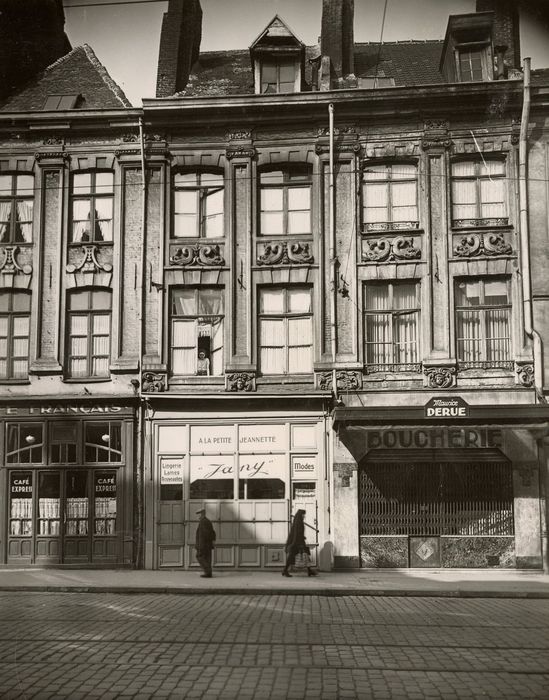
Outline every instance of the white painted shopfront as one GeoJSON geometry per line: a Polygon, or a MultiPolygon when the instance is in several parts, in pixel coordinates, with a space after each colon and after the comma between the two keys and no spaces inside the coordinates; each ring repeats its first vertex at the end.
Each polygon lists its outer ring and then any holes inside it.
{"type": "Polygon", "coordinates": [[[252,416],[209,414],[184,418],[169,413],[156,415],[148,423],[147,437],[152,448],[146,488],[146,568],[188,568],[197,566],[194,554],[194,540],[198,517],[195,512],[203,506],[217,533],[213,566],[228,568],[258,568],[283,567],[285,555],[284,547],[292,514],[299,508],[305,509],[306,537],[314,559],[323,540],[327,522],[328,486],[326,464],[326,423],[323,415],[278,415],[271,413],[252,416]]]}

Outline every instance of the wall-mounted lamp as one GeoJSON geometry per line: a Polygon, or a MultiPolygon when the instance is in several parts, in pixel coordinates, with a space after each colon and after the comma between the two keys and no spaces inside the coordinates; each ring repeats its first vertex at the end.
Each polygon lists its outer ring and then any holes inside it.
{"type": "Polygon", "coordinates": [[[110,435],[108,434],[104,434],[101,436],[101,440],[106,443],[110,442],[110,435]]]}
{"type": "Polygon", "coordinates": [[[32,435],[28,434],[30,435],[25,436],[25,442],[30,445],[34,444],[36,441],[36,437],[32,435]]]}

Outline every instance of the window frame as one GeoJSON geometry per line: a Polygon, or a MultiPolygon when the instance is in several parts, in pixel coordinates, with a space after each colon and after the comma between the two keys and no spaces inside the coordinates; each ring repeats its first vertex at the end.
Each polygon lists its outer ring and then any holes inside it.
{"type": "Polygon", "coordinates": [[[457,45],[455,48],[455,62],[458,81],[466,83],[473,82],[483,82],[491,79],[489,71],[488,53],[490,46],[489,42],[485,41],[473,42],[457,45]],[[481,75],[480,79],[473,79],[474,71],[472,67],[472,54],[478,51],[480,62],[480,67],[481,75]],[[462,68],[462,59],[467,54],[469,58],[468,65],[470,69],[470,78],[464,79],[464,74],[462,68]]]}
{"type": "Polygon", "coordinates": [[[0,240],[0,244],[5,245],[32,245],[33,241],[34,208],[35,194],[35,183],[34,174],[21,171],[1,171],[0,176],[11,178],[11,186],[9,194],[4,194],[5,191],[0,190],[0,205],[6,202],[9,206],[8,218],[5,223],[7,224],[7,236],[5,240],[0,240]],[[18,223],[21,224],[18,220],[18,204],[24,202],[31,201],[31,219],[21,223],[30,225],[30,235],[29,240],[25,240],[23,234],[21,240],[17,239],[16,231],[18,223]],[[18,194],[18,187],[17,183],[18,179],[23,177],[31,178],[33,182],[31,195],[18,194]],[[12,216],[15,211],[17,216],[12,216]]]}
{"type": "Polygon", "coordinates": [[[259,94],[263,95],[282,94],[293,94],[299,92],[299,88],[297,84],[299,77],[299,64],[294,58],[270,56],[267,58],[263,58],[259,63],[259,94]],[[289,84],[289,81],[281,81],[281,69],[290,66],[293,70],[292,90],[283,92],[280,88],[281,84],[289,84]],[[274,68],[276,75],[276,89],[273,91],[268,91],[264,89],[264,85],[268,86],[274,84],[271,82],[264,81],[263,76],[265,68],[274,68]]]}
{"type": "Polygon", "coordinates": [[[257,329],[258,359],[259,372],[264,376],[272,376],[276,377],[287,376],[304,376],[313,373],[315,339],[314,338],[313,311],[313,288],[308,285],[290,285],[284,286],[280,285],[272,286],[258,286],[258,325],[257,329]],[[262,320],[282,320],[284,331],[284,343],[280,346],[266,346],[261,343],[262,320]],[[311,344],[289,345],[289,319],[305,319],[310,319],[311,344]],[[284,369],[280,372],[263,372],[261,357],[262,350],[271,347],[281,347],[284,354],[284,369]],[[311,359],[311,365],[309,371],[299,372],[289,372],[289,362],[290,350],[299,347],[310,347],[311,359]],[[276,290],[284,290],[284,311],[275,313],[266,313],[261,311],[261,295],[266,291],[273,291],[276,290]],[[288,312],[288,291],[308,291],[310,307],[310,312],[288,312]]]}
{"type": "Polygon", "coordinates": [[[70,214],[69,237],[69,245],[84,245],[88,244],[99,245],[112,245],[114,241],[114,223],[115,209],[114,205],[115,181],[115,174],[113,169],[103,168],[98,169],[80,170],[76,170],[71,173],[70,192],[70,214]],[[90,216],[89,221],[89,240],[80,239],[76,241],[74,237],[75,227],[75,222],[84,221],[80,219],[75,219],[74,203],[79,201],[89,201],[89,212],[90,216]],[[105,219],[96,216],[96,201],[110,200],[111,204],[111,219],[105,219]],[[97,175],[109,173],[112,177],[112,186],[110,192],[97,192],[97,175]],[[76,193],[74,181],[78,175],[90,175],[90,186],[88,190],[76,193]],[[110,221],[110,239],[100,239],[95,236],[96,229],[101,223],[106,221],[110,221]]]}
{"type": "Polygon", "coordinates": [[[367,162],[363,164],[361,174],[361,206],[362,228],[364,233],[388,230],[407,230],[419,228],[419,163],[415,161],[403,161],[367,162]],[[394,184],[402,184],[405,183],[415,183],[415,204],[416,216],[415,220],[394,221],[394,206],[393,188],[394,184]],[[385,184],[387,195],[387,209],[388,220],[384,222],[366,222],[367,200],[366,190],[369,184],[385,184]],[[415,170],[414,177],[398,178],[393,178],[393,170],[401,166],[412,166],[415,170]],[[386,168],[386,174],[383,178],[367,180],[365,174],[369,167],[386,168]]]}
{"type": "Polygon", "coordinates": [[[490,369],[494,368],[513,369],[512,324],[512,294],[511,278],[507,276],[489,276],[461,277],[454,278],[454,311],[456,359],[460,368],[465,369],[490,369]],[[460,324],[458,323],[459,313],[464,311],[469,313],[478,312],[480,333],[479,337],[480,359],[476,360],[468,360],[460,358],[460,341],[474,340],[474,338],[460,338],[458,334],[460,324]],[[496,339],[489,337],[488,326],[488,316],[486,312],[499,309],[508,311],[506,319],[508,331],[508,335],[504,340],[507,346],[506,358],[499,360],[488,360],[488,354],[489,343],[496,339]],[[484,300],[476,306],[458,306],[456,289],[460,283],[479,283],[479,301],[484,300]],[[485,283],[494,281],[505,282],[507,297],[507,304],[485,304],[485,283]]]}
{"type": "Polygon", "coordinates": [[[507,159],[500,157],[488,157],[484,154],[479,158],[453,158],[450,163],[451,223],[452,228],[468,228],[483,225],[508,225],[509,219],[509,195],[507,187],[508,178],[507,165],[507,159]],[[481,211],[485,204],[482,200],[482,181],[492,181],[496,178],[503,183],[503,197],[502,206],[504,215],[496,217],[483,217],[481,211]],[[456,182],[475,182],[475,217],[455,217],[457,205],[455,201],[454,186],[456,182]],[[503,165],[502,174],[481,174],[481,167],[489,162],[497,162],[503,165]],[[454,166],[462,163],[474,163],[474,175],[454,175],[454,166]]]}
{"type": "Polygon", "coordinates": [[[222,377],[224,373],[225,362],[224,343],[226,311],[225,287],[218,285],[206,285],[202,286],[172,286],[170,291],[168,315],[169,351],[169,365],[170,375],[177,378],[202,377],[222,377]],[[210,320],[219,319],[222,326],[220,330],[222,343],[219,347],[221,353],[221,367],[219,373],[213,375],[213,368],[212,355],[214,351],[211,344],[213,335],[210,339],[210,346],[206,373],[202,372],[198,366],[199,344],[198,326],[201,318],[210,320]],[[194,347],[195,353],[195,372],[186,374],[174,372],[174,351],[180,349],[188,349],[192,346],[174,346],[175,323],[179,320],[195,321],[195,343],[194,347]],[[215,291],[219,293],[222,314],[199,314],[200,305],[199,298],[201,291],[215,291]],[[180,290],[190,290],[194,291],[195,314],[178,314],[174,313],[175,295],[180,290]]]}
{"type": "MultiPolygon", "coordinates": [[[[0,294],[8,299],[7,310],[5,311],[0,310],[0,317],[6,318],[6,325],[7,325],[5,338],[6,345],[6,355],[0,357],[6,364],[6,371],[5,376],[0,375],[0,383],[18,381],[28,381],[29,372],[30,338],[31,330],[30,326],[32,297],[30,292],[23,290],[9,290],[1,289],[0,294]],[[15,335],[15,318],[27,318],[27,331],[26,335],[15,335]],[[16,340],[26,339],[27,352],[25,356],[14,354],[16,340]],[[16,294],[27,301],[28,309],[24,311],[14,310],[14,298],[16,294]],[[26,371],[24,375],[20,376],[15,376],[14,371],[14,363],[26,361],[26,371]]],[[[1,335],[0,340],[4,339],[1,335]]]]}
{"type": "Polygon", "coordinates": [[[363,342],[364,364],[369,372],[384,371],[397,372],[412,372],[421,371],[421,281],[415,278],[411,279],[378,281],[370,280],[363,282],[363,308],[362,312],[363,322],[363,342]],[[400,362],[395,359],[395,351],[397,344],[394,339],[396,335],[395,330],[395,318],[405,315],[414,315],[415,319],[416,337],[415,343],[414,358],[412,362],[400,362]],[[367,317],[385,316],[390,315],[389,334],[390,342],[381,344],[382,349],[386,347],[390,350],[390,362],[369,362],[369,347],[380,347],[379,343],[368,340],[367,327],[367,317]],[[415,286],[415,304],[414,308],[398,309],[394,307],[394,287],[407,284],[415,286]],[[367,291],[369,287],[387,287],[388,305],[387,309],[367,309],[367,291]]]}
{"type": "Polygon", "coordinates": [[[172,204],[172,212],[170,230],[170,239],[171,243],[197,239],[201,241],[207,241],[225,238],[225,176],[222,170],[215,168],[211,169],[201,169],[197,170],[179,169],[172,174],[172,188],[171,192],[172,204]],[[178,191],[194,192],[196,196],[196,223],[194,235],[176,235],[176,228],[175,224],[178,213],[176,209],[176,195],[178,191]],[[220,214],[222,223],[222,233],[211,236],[207,236],[207,197],[211,194],[215,194],[218,192],[222,192],[222,205],[220,214]],[[177,175],[195,175],[197,184],[181,185],[176,185],[176,179],[177,175]],[[203,185],[201,181],[204,176],[217,177],[223,182],[222,186],[203,185]]]}
{"type": "Polygon", "coordinates": [[[307,237],[313,235],[313,170],[311,165],[306,163],[298,165],[273,167],[262,168],[258,173],[258,185],[259,189],[258,204],[258,238],[265,240],[271,237],[277,239],[292,237],[307,237]],[[309,232],[289,233],[290,212],[308,212],[309,218],[309,232]],[[308,189],[309,195],[309,209],[289,209],[289,193],[291,189],[308,189]],[[264,212],[282,212],[282,231],[278,233],[263,233],[263,216],[264,212]],[[282,210],[262,209],[262,191],[282,190],[282,210]],[[262,178],[275,172],[282,172],[282,182],[262,182],[262,178]]]}
{"type": "Polygon", "coordinates": [[[110,379],[110,362],[112,350],[111,336],[112,332],[112,309],[113,299],[111,290],[102,288],[84,288],[82,289],[72,290],[68,292],[66,317],[67,321],[66,337],[67,341],[67,351],[65,373],[66,379],[73,381],[102,381],[110,379]],[[71,323],[74,316],[86,316],[86,336],[71,333],[71,323]],[[93,333],[94,318],[108,315],[109,321],[109,329],[107,333],[93,333]],[[72,355],[71,348],[73,338],[86,338],[86,356],[72,355]],[[109,308],[94,309],[93,300],[93,293],[108,293],[110,301],[109,308]],[[95,337],[105,337],[109,340],[107,353],[94,353],[93,348],[95,337]],[[107,359],[107,370],[105,374],[92,374],[93,362],[98,359],[107,359]],[[71,300],[79,294],[87,296],[87,308],[71,309],[71,300]],[[73,360],[82,360],[86,360],[86,374],[74,375],[71,367],[73,360]]]}

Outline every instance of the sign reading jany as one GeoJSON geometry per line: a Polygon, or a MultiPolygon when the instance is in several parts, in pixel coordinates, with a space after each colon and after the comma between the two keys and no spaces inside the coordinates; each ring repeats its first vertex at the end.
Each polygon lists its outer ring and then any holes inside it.
{"type": "Polygon", "coordinates": [[[455,418],[467,417],[469,414],[469,405],[460,397],[437,397],[430,400],[425,406],[425,417],[430,418],[455,418]]]}

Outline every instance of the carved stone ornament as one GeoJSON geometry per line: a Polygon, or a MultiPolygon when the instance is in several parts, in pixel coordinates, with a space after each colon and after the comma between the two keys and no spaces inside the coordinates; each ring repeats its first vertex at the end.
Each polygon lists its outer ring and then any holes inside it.
{"type": "Polygon", "coordinates": [[[438,389],[446,389],[451,387],[454,383],[456,372],[456,367],[429,367],[423,369],[428,379],[428,383],[431,388],[438,389]]]}
{"type": "Polygon", "coordinates": [[[500,233],[493,233],[491,234],[472,234],[462,237],[454,249],[454,256],[461,257],[490,256],[510,255],[513,254],[512,246],[506,242],[504,236],[500,233]]]}
{"type": "MultiPolygon", "coordinates": [[[[333,132],[335,136],[346,134],[356,134],[356,127],[352,125],[348,125],[344,126],[334,127],[333,132]]],[[[324,136],[329,136],[330,131],[329,127],[319,127],[317,130],[317,136],[321,137],[324,136]]]]}
{"type": "Polygon", "coordinates": [[[519,383],[523,386],[528,388],[534,386],[534,380],[535,376],[534,371],[534,366],[532,363],[518,364],[517,362],[516,368],[516,372],[519,383]]]}
{"type": "Polygon", "coordinates": [[[227,149],[226,154],[226,158],[230,160],[234,158],[254,158],[256,155],[256,149],[252,147],[239,147],[227,149]]]}
{"type": "Polygon", "coordinates": [[[485,218],[463,219],[458,219],[452,220],[452,228],[465,228],[484,227],[507,226],[509,222],[507,217],[502,217],[498,218],[485,218]]]}
{"type": "Polygon", "coordinates": [[[98,246],[94,245],[83,245],[82,248],[84,254],[79,264],[66,264],[66,271],[69,273],[81,272],[86,273],[105,272],[110,273],[114,267],[108,263],[101,264],[97,258],[97,252],[98,246]]]}
{"type": "Polygon", "coordinates": [[[141,151],[138,149],[117,149],[114,153],[115,157],[118,159],[125,156],[136,156],[140,155],[141,151]]]}
{"type": "MultiPolygon", "coordinates": [[[[359,153],[362,147],[360,143],[356,142],[357,143],[347,143],[335,144],[334,150],[339,153],[359,153]]],[[[329,145],[320,144],[316,144],[315,149],[316,154],[319,155],[329,153],[330,149],[329,145]]]]}
{"type": "Polygon", "coordinates": [[[288,243],[286,242],[270,242],[265,244],[263,252],[257,259],[258,265],[297,264],[312,264],[315,258],[311,255],[309,243],[295,242],[288,243]]]}
{"type": "Polygon", "coordinates": [[[126,133],[121,136],[121,141],[125,143],[134,143],[138,142],[139,138],[137,134],[135,133],[126,133]]]}
{"type": "Polygon", "coordinates": [[[386,238],[382,238],[375,240],[365,240],[365,248],[362,253],[362,260],[365,262],[388,262],[408,260],[413,260],[421,258],[421,250],[415,247],[413,237],[406,238],[400,236],[392,240],[386,238]]]}
{"type": "Polygon", "coordinates": [[[370,222],[364,224],[364,231],[368,233],[373,232],[386,232],[403,230],[418,229],[419,225],[419,221],[403,221],[401,222],[370,222]]]}
{"type": "Polygon", "coordinates": [[[431,134],[421,139],[421,145],[423,150],[429,150],[433,148],[437,148],[448,149],[452,146],[453,140],[446,135],[439,135],[431,134]]]}
{"type": "Polygon", "coordinates": [[[177,266],[191,266],[195,265],[204,266],[221,266],[225,264],[225,260],[221,254],[221,250],[219,245],[202,245],[198,244],[194,246],[184,246],[176,249],[176,253],[169,258],[170,265],[177,266]]]}
{"type": "Polygon", "coordinates": [[[66,162],[70,161],[71,157],[69,153],[63,152],[39,152],[35,153],[35,159],[39,162],[45,159],[62,160],[66,162]]]}
{"type": "Polygon", "coordinates": [[[32,273],[32,266],[29,264],[19,265],[17,261],[17,253],[19,250],[19,246],[16,245],[12,246],[6,246],[0,249],[4,251],[4,258],[0,262],[0,273],[10,275],[22,274],[29,275],[32,273]]]}
{"type": "MultiPolygon", "coordinates": [[[[342,391],[357,390],[361,388],[362,384],[362,374],[358,371],[337,370],[336,373],[336,379],[337,389],[342,391]]],[[[317,383],[317,387],[322,390],[332,390],[333,382],[333,371],[325,371],[316,374],[317,383]]]]}
{"type": "Polygon", "coordinates": [[[142,391],[146,393],[158,393],[166,391],[167,385],[167,379],[166,374],[150,372],[143,372],[141,386],[142,384],[142,391]]]}
{"type": "Polygon", "coordinates": [[[62,145],[64,144],[64,140],[62,136],[52,135],[43,139],[43,144],[47,146],[62,145]]]}
{"type": "Polygon", "coordinates": [[[424,122],[424,130],[428,132],[429,131],[438,131],[436,130],[448,131],[449,127],[449,121],[444,119],[426,119],[424,122]]]}
{"type": "Polygon", "coordinates": [[[237,140],[248,140],[252,138],[252,130],[239,130],[228,132],[226,136],[226,140],[230,141],[237,140]]]}
{"type": "Polygon", "coordinates": [[[235,392],[251,392],[256,390],[256,385],[255,374],[248,372],[236,372],[226,375],[226,385],[225,387],[226,391],[235,392]]]}

